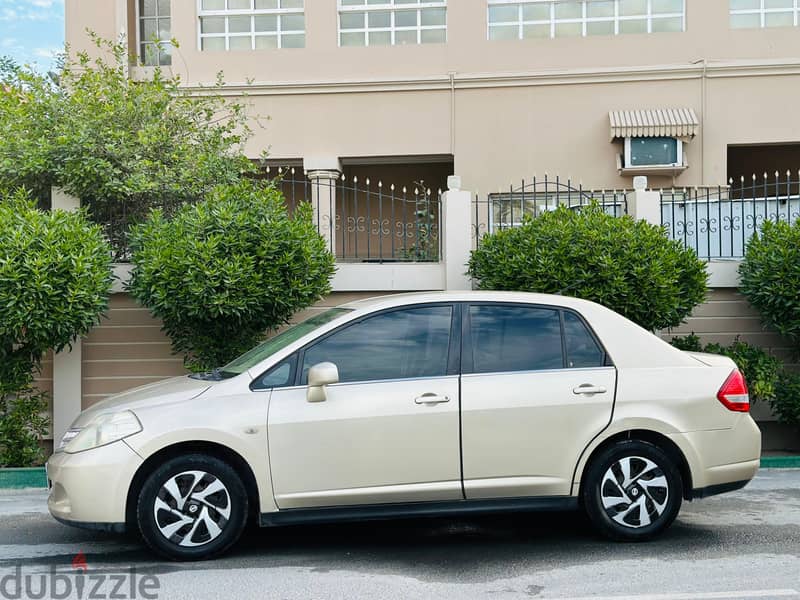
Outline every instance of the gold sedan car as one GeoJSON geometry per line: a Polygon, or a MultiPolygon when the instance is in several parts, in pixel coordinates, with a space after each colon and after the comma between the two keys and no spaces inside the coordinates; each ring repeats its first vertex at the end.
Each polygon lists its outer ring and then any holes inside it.
{"type": "Polygon", "coordinates": [[[200,559],[219,554],[235,543],[249,521],[265,526],[480,512],[583,509],[600,532],[618,541],[646,540],[665,530],[677,516],[682,502],[744,487],[759,468],[761,434],[750,416],[748,391],[741,373],[728,357],[682,352],[612,311],[594,303],[568,297],[502,292],[446,292],[391,296],[344,304],[296,325],[211,373],[175,378],[126,392],[92,406],[76,419],[48,464],[50,513],[59,521],[75,526],[115,531],[138,530],[151,549],[173,559],[200,559]]]}

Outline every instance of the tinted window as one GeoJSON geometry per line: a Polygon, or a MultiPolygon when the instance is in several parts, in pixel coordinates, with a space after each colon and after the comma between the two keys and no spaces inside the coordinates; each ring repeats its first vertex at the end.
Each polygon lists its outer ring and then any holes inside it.
{"type": "Polygon", "coordinates": [[[564,328],[567,356],[567,365],[571,368],[599,367],[604,365],[604,353],[581,319],[573,313],[564,312],[564,328]]]}
{"type": "Polygon", "coordinates": [[[473,352],[473,372],[480,373],[535,370],[560,369],[564,366],[562,352],[560,318],[557,310],[529,307],[488,305],[470,307],[471,337],[473,352]]]}
{"type": "Polygon", "coordinates": [[[452,310],[451,306],[437,306],[394,311],[371,317],[337,332],[306,350],[303,363],[302,382],[306,384],[308,368],[318,363],[329,361],[337,365],[341,382],[348,382],[443,376],[447,373],[448,355],[452,310]]]}

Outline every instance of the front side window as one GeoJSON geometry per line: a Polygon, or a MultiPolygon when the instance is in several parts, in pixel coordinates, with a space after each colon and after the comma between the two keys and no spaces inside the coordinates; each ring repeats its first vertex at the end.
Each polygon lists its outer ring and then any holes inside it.
{"type": "Polygon", "coordinates": [[[440,43],[446,42],[447,34],[447,0],[339,0],[339,46],[377,46],[440,43]]]}
{"type": "Polygon", "coordinates": [[[200,49],[205,51],[226,50],[256,50],[274,48],[305,48],[305,27],[304,0],[200,0],[199,26],[200,30],[200,49]]]}
{"type": "Polygon", "coordinates": [[[794,0],[730,0],[730,26],[735,29],[749,28],[786,27],[798,26],[800,22],[800,5],[794,0]]]}
{"type": "Polygon", "coordinates": [[[170,0],[139,0],[138,4],[139,38],[139,45],[140,59],[145,66],[166,66],[171,65],[171,27],[170,0]]]}
{"type": "Polygon", "coordinates": [[[469,308],[470,332],[474,373],[489,373],[562,369],[564,365],[560,317],[559,311],[555,309],[520,306],[488,305],[474,305],[469,308]]]}
{"type": "Polygon", "coordinates": [[[397,310],[370,317],[336,332],[310,347],[304,353],[301,384],[307,383],[307,371],[316,364],[329,361],[337,365],[340,383],[446,376],[447,372],[452,312],[452,306],[432,306],[397,310]]]}
{"type": "Polygon", "coordinates": [[[685,0],[533,0],[526,2],[503,0],[489,0],[488,11],[488,39],[496,40],[604,35],[615,35],[629,33],[680,32],[685,30],[685,0]]]}

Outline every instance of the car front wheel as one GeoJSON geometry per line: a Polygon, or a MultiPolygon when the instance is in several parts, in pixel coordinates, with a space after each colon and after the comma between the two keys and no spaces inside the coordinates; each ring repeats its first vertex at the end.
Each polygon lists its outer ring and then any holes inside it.
{"type": "Polygon", "coordinates": [[[680,509],[683,492],[680,472],[672,459],[660,448],[650,443],[636,440],[623,440],[602,451],[590,464],[583,489],[583,504],[590,519],[597,530],[605,536],[618,541],[642,541],[650,539],[664,531],[675,519],[680,509]]]}
{"type": "Polygon", "coordinates": [[[137,507],[138,524],[143,538],[150,547],[161,555],[174,560],[203,560],[222,553],[238,540],[245,526],[248,509],[247,494],[241,479],[229,465],[215,457],[201,454],[192,454],[169,459],[148,476],[140,492],[137,507]]]}

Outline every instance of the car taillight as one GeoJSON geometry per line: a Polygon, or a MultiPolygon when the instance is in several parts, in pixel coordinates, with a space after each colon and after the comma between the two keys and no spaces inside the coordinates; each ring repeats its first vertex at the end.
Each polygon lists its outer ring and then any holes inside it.
{"type": "Polygon", "coordinates": [[[728,410],[738,412],[749,412],[750,406],[749,392],[744,378],[741,372],[736,368],[728,377],[716,395],[718,399],[728,410]]]}

